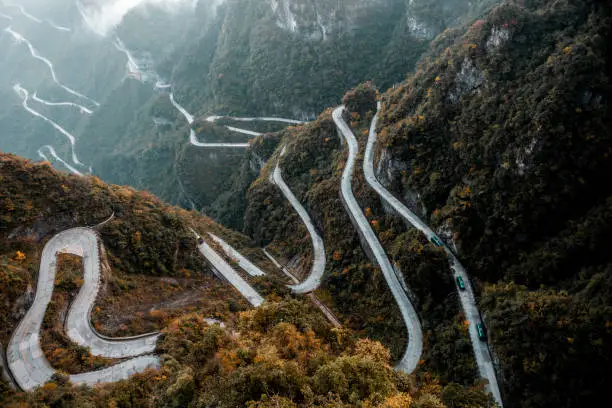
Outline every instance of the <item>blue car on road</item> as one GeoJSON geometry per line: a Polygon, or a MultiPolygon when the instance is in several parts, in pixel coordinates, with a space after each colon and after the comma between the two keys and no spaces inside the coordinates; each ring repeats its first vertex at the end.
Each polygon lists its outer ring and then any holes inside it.
{"type": "Polygon", "coordinates": [[[478,333],[478,336],[481,341],[485,341],[487,340],[486,331],[483,323],[481,322],[476,324],[476,328],[478,333]]]}
{"type": "Polygon", "coordinates": [[[436,247],[440,247],[444,244],[440,241],[440,239],[434,236],[430,238],[430,240],[436,247]]]}

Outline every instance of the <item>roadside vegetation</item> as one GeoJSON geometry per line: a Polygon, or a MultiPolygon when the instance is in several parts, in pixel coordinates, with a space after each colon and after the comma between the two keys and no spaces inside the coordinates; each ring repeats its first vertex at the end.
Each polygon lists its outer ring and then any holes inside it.
{"type": "Polygon", "coordinates": [[[76,374],[103,368],[115,362],[114,360],[91,355],[88,348],[78,345],[69,339],[65,331],[65,323],[70,305],[75,298],[83,282],[83,267],[82,258],[67,254],[59,254],[57,262],[57,269],[54,290],[51,301],[45,313],[42,324],[40,339],[42,349],[47,359],[53,367],[62,372],[69,374],[76,374]]]}
{"type": "Polygon", "coordinates": [[[400,197],[419,197],[413,206],[456,249],[475,281],[493,351],[500,361],[502,386],[507,403],[514,406],[590,406],[606,394],[606,379],[612,376],[605,351],[612,341],[612,320],[609,283],[611,260],[608,244],[612,235],[611,209],[612,186],[607,178],[612,171],[612,117],[609,101],[610,90],[608,37],[612,34],[611,5],[596,1],[568,0],[558,1],[541,0],[522,2],[506,2],[464,30],[448,30],[434,41],[430,54],[419,63],[416,73],[405,82],[383,95],[383,109],[379,123],[379,156],[394,159],[389,182],[400,197]]]}
{"type": "Polygon", "coordinates": [[[61,406],[66,407],[121,407],[144,406],[169,407],[248,407],[252,408],[279,407],[368,407],[389,408],[410,406],[424,408],[492,406],[491,401],[478,387],[466,388],[456,384],[441,385],[434,380],[420,380],[393,370],[388,350],[378,342],[357,338],[349,329],[331,329],[324,318],[306,301],[286,299],[267,303],[258,309],[239,313],[232,328],[224,329],[217,325],[209,325],[197,314],[187,314],[169,323],[158,346],[164,354],[163,367],[158,371],[149,371],[122,382],[93,388],[74,388],[60,375],[34,393],[5,395],[5,407],[16,407],[23,402],[33,407],[61,406]]]}
{"type": "MultiPolygon", "coordinates": [[[[318,292],[349,327],[365,337],[380,341],[389,348],[393,359],[399,358],[405,349],[407,333],[398,308],[379,268],[367,256],[340,198],[340,181],[346,156],[330,112],[326,111],[313,123],[286,130],[279,145],[287,147],[280,163],[284,179],[309,212],[322,234],[326,247],[327,263],[323,283],[318,292]]],[[[423,322],[426,336],[426,345],[422,369],[444,382],[474,383],[478,377],[464,319],[461,314],[446,256],[413,230],[408,230],[401,219],[385,212],[377,196],[366,187],[361,171],[355,171],[355,192],[370,223],[403,275],[406,283],[413,291],[415,304],[423,322]]],[[[312,262],[312,250],[307,230],[276,187],[268,181],[269,175],[276,165],[279,149],[276,150],[257,181],[253,183],[247,194],[248,205],[245,217],[245,233],[252,236],[261,245],[272,245],[281,255],[281,259],[291,262],[298,274],[308,272],[312,262]]],[[[375,111],[377,91],[369,84],[364,84],[346,94],[343,103],[352,109],[350,120],[360,138],[360,145],[364,150],[370,121],[375,111]]]]}
{"type": "MultiPolygon", "coordinates": [[[[506,2],[466,28],[446,30],[432,44],[429,54],[421,60],[414,75],[381,95],[382,104],[375,166],[382,181],[437,230],[465,264],[473,279],[494,355],[498,358],[504,401],[521,407],[592,404],[604,395],[610,366],[605,351],[612,340],[609,288],[610,260],[607,244],[611,238],[609,173],[612,146],[607,68],[610,62],[605,41],[612,27],[609,6],[598,1],[542,1],[506,2]]],[[[386,302],[384,281],[363,288],[363,275],[375,282],[376,273],[368,269],[365,254],[357,254],[359,243],[339,200],[339,176],[344,164],[343,150],[327,111],[311,125],[298,128],[279,143],[288,149],[281,162],[285,179],[310,212],[325,237],[329,262],[322,290],[351,328],[367,327],[367,335],[387,344],[395,357],[402,345],[393,341],[393,313],[371,301],[386,302]],[[343,248],[343,238],[352,236],[353,242],[343,248]],[[368,293],[368,298],[353,296],[353,292],[368,293]]],[[[445,258],[382,206],[379,199],[368,190],[357,171],[355,191],[374,229],[415,293],[427,334],[424,369],[444,380],[474,378],[475,371],[463,319],[445,258]]],[[[274,242],[288,258],[304,253],[305,233],[290,235],[284,232],[301,228],[267,178],[268,166],[249,190],[244,230],[263,243],[274,242]]],[[[349,121],[363,146],[372,115],[372,91],[367,83],[348,93],[344,101],[351,111],[349,121]]]]}

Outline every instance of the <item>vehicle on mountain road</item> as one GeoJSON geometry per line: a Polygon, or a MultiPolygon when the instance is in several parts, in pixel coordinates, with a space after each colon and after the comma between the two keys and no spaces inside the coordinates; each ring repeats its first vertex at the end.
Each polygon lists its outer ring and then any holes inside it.
{"type": "Polygon", "coordinates": [[[462,291],[466,289],[464,281],[462,277],[461,276],[457,276],[456,279],[457,286],[458,286],[461,291],[462,289],[462,291]]]}
{"type": "Polygon", "coordinates": [[[437,247],[441,247],[443,244],[439,238],[435,236],[432,236],[430,239],[431,243],[435,245],[437,247]]]}
{"type": "Polygon", "coordinates": [[[484,325],[481,321],[480,323],[477,323],[476,327],[478,334],[479,339],[486,342],[487,341],[486,330],[484,325]]]}

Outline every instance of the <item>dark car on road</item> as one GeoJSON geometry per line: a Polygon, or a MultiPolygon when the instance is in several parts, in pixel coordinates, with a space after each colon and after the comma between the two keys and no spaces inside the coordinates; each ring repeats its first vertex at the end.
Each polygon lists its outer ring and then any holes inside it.
{"type": "Polygon", "coordinates": [[[465,284],[463,278],[461,276],[457,276],[456,279],[457,285],[460,289],[461,290],[465,290],[465,284]]]}
{"type": "Polygon", "coordinates": [[[485,341],[487,340],[486,331],[486,330],[483,323],[481,322],[476,324],[476,328],[478,333],[478,336],[480,340],[485,341]]]}
{"type": "Polygon", "coordinates": [[[443,245],[439,238],[438,238],[434,236],[430,238],[430,241],[437,247],[441,247],[443,245]]]}

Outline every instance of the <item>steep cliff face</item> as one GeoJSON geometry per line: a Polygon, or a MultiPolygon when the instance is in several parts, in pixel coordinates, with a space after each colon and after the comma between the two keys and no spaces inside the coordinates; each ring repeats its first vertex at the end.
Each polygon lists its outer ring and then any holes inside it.
{"type": "MultiPolygon", "coordinates": [[[[459,24],[486,9],[496,1],[454,2],[454,8],[448,1],[349,1],[341,2],[325,0],[313,1],[279,1],[259,2],[234,0],[227,2],[219,8],[217,21],[210,26],[191,53],[184,57],[174,71],[179,91],[192,106],[208,106],[216,112],[241,112],[284,115],[300,119],[310,119],[327,106],[335,105],[346,89],[366,79],[374,79],[379,86],[385,87],[401,80],[410,71],[432,37],[448,25],[459,24]],[[210,70],[206,77],[200,76],[196,86],[191,80],[189,69],[210,70]],[[208,96],[204,101],[196,93],[202,91],[208,96]],[[196,51],[205,58],[197,58],[196,51]]],[[[207,210],[216,214],[225,207],[226,198],[208,205],[207,210]]],[[[243,223],[239,212],[233,211],[234,219],[223,218],[223,222],[236,227],[243,223]]],[[[254,171],[240,183],[245,191],[245,180],[258,177],[254,171]]],[[[412,201],[418,201],[415,193],[412,201]]]]}
{"type": "Polygon", "coordinates": [[[331,34],[336,36],[342,33],[359,28],[356,22],[370,12],[373,7],[385,7],[384,1],[378,0],[370,0],[362,1],[354,0],[341,2],[335,2],[323,0],[308,1],[300,0],[268,0],[277,26],[292,33],[298,33],[308,39],[323,41],[327,40],[331,34]]]}
{"type": "Polygon", "coordinates": [[[313,118],[324,108],[335,103],[345,90],[367,79],[373,79],[381,86],[386,87],[403,79],[405,74],[411,70],[430,39],[445,28],[473,18],[493,4],[495,0],[485,0],[476,2],[458,1],[452,8],[447,0],[437,0],[433,2],[394,0],[343,1],[321,0],[314,1],[290,0],[255,1],[251,0],[228,0],[218,8],[216,20],[189,49],[174,71],[180,92],[202,105],[221,112],[242,112],[289,115],[299,118],[313,118]],[[206,99],[194,95],[194,80],[206,91],[206,99]],[[199,79],[191,78],[189,71],[197,68],[208,75],[199,79]]]}
{"type": "MultiPolygon", "coordinates": [[[[368,65],[375,64],[384,54],[384,48],[403,12],[403,2],[396,0],[389,2],[344,2],[339,8],[336,1],[320,1],[316,2],[231,0],[219,7],[215,23],[191,46],[174,70],[178,92],[198,108],[206,107],[220,113],[232,112],[282,115],[298,118],[312,118],[344,92],[345,88],[367,78],[374,70],[368,65]],[[204,77],[194,78],[193,69],[206,73],[204,77]],[[200,93],[193,93],[196,82],[201,86],[200,93]]],[[[416,40],[414,45],[403,60],[402,70],[394,73],[395,79],[411,68],[421,48],[416,40]]]]}
{"type": "MultiPolygon", "coordinates": [[[[275,21],[277,26],[287,31],[300,34],[313,40],[325,40],[332,36],[359,29],[359,21],[371,14],[373,9],[387,7],[389,2],[382,0],[352,0],[340,2],[325,0],[267,0],[274,14],[275,21]]],[[[430,40],[447,27],[469,21],[483,12],[489,6],[495,3],[495,0],[479,0],[466,2],[451,0],[406,0],[402,2],[401,15],[412,35],[418,38],[430,40]]]]}
{"type": "MultiPolygon", "coordinates": [[[[204,160],[207,155],[188,145],[189,131],[182,116],[169,104],[167,92],[170,88],[154,89],[155,85],[171,85],[177,100],[196,117],[212,114],[274,115],[310,120],[327,106],[334,105],[346,89],[368,79],[373,79],[383,87],[399,81],[411,70],[433,35],[449,24],[458,23],[460,14],[467,18],[493,2],[482,1],[471,7],[457,7],[449,16],[445,0],[432,2],[395,0],[343,1],[283,1],[228,0],[224,2],[200,2],[194,9],[193,2],[178,0],[171,13],[158,2],[125,3],[120,7],[114,2],[49,2],[37,7],[42,24],[22,16],[17,8],[6,8],[14,20],[0,21],[26,37],[43,57],[53,63],[56,77],[68,86],[100,103],[100,107],[66,93],[52,79],[46,63],[31,56],[25,43],[19,43],[10,35],[3,35],[0,41],[9,50],[0,64],[5,75],[0,78],[0,131],[0,149],[36,158],[41,147],[51,145],[58,156],[53,158],[46,147],[43,152],[59,168],[66,168],[62,160],[83,174],[91,171],[111,182],[145,188],[172,202],[214,211],[213,201],[231,189],[230,177],[238,173],[240,152],[213,152],[213,160],[204,160]],[[76,148],[64,133],[54,130],[48,122],[34,116],[20,105],[24,98],[11,89],[18,83],[32,95],[51,101],[80,102],[93,113],[85,114],[77,108],[62,108],[31,101],[29,106],[54,121],[76,139],[76,148]],[[82,166],[67,159],[75,148],[82,166]],[[64,24],[69,31],[53,28],[46,20],[64,24]],[[432,11],[445,9],[445,19],[438,19],[432,11]],[[225,176],[216,178],[210,176],[220,172],[225,176]]],[[[248,179],[258,174],[249,171],[248,179]]],[[[26,10],[35,3],[25,3],[26,10]]]]}

